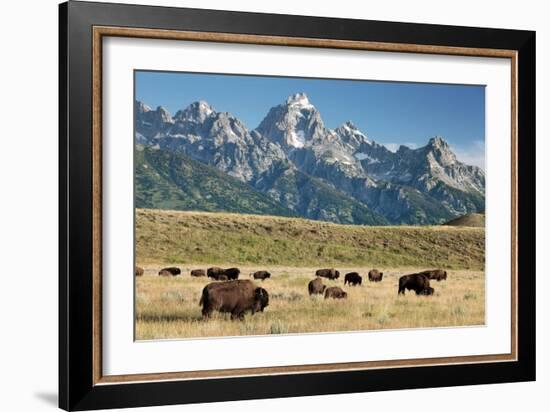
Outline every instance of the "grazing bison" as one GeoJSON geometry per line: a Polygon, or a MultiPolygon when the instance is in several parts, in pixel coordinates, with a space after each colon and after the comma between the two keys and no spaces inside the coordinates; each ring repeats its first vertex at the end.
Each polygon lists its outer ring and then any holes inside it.
{"type": "Polygon", "coordinates": [[[207,276],[216,280],[236,280],[240,273],[240,269],[236,268],[223,269],[218,267],[212,267],[207,270],[207,276]]]}
{"type": "Polygon", "coordinates": [[[238,279],[240,273],[240,269],[236,268],[228,268],[230,269],[226,269],[223,274],[225,274],[229,280],[234,280],[238,279]]]}
{"type": "Polygon", "coordinates": [[[217,280],[220,275],[224,274],[224,269],[223,269],[219,267],[212,267],[207,269],[207,276],[210,278],[216,279],[217,280]]]}
{"type": "Polygon", "coordinates": [[[158,275],[164,277],[169,277],[173,275],[168,271],[163,269],[164,270],[159,271],[158,275]]]}
{"type": "Polygon", "coordinates": [[[142,267],[136,266],[135,269],[135,276],[143,276],[144,274],[144,269],[142,267]]]}
{"type": "Polygon", "coordinates": [[[320,269],[315,272],[316,276],[320,277],[324,277],[333,280],[338,279],[340,275],[339,271],[334,269],[335,268],[332,268],[328,269],[320,269]]]}
{"type": "Polygon", "coordinates": [[[376,269],[373,269],[369,271],[368,275],[369,281],[374,282],[378,282],[382,281],[383,277],[383,273],[376,269]]]}
{"type": "Polygon", "coordinates": [[[166,271],[167,272],[171,274],[169,275],[176,276],[181,274],[181,272],[180,268],[176,267],[166,267],[168,268],[163,268],[158,274],[162,276],[164,275],[161,275],[160,272],[166,271]]]}
{"type": "Polygon", "coordinates": [[[225,313],[231,313],[231,319],[238,319],[243,320],[245,312],[249,311],[253,314],[264,310],[269,304],[269,296],[267,291],[260,287],[256,287],[252,281],[248,280],[235,280],[233,281],[218,283],[211,283],[204,287],[201,298],[199,303],[202,307],[202,312],[203,318],[208,318],[214,310],[225,313]]]}
{"type": "Polygon", "coordinates": [[[271,275],[269,272],[265,271],[261,270],[263,271],[257,271],[253,273],[252,273],[249,275],[255,279],[261,279],[262,281],[271,277],[271,275]]]}
{"type": "Polygon", "coordinates": [[[402,276],[399,280],[399,285],[398,294],[405,294],[405,290],[414,290],[418,296],[421,292],[430,287],[429,279],[425,274],[416,273],[402,276]]]}
{"type": "Polygon", "coordinates": [[[326,289],[324,297],[326,299],[331,298],[338,299],[342,299],[347,298],[347,293],[340,288],[341,287],[330,287],[326,289]]]}
{"type": "Polygon", "coordinates": [[[309,295],[319,294],[323,294],[326,288],[326,287],[322,282],[321,278],[317,277],[309,282],[308,287],[309,295]]]}
{"type": "Polygon", "coordinates": [[[195,270],[191,270],[190,275],[193,277],[202,277],[206,276],[206,272],[202,269],[193,269],[195,270]]]}
{"type": "Polygon", "coordinates": [[[419,273],[426,275],[429,279],[438,280],[436,281],[446,280],[447,278],[447,272],[443,270],[439,269],[434,269],[436,270],[427,270],[419,273]]]}
{"type": "Polygon", "coordinates": [[[426,295],[429,296],[434,294],[434,288],[429,286],[425,289],[423,290],[418,294],[422,295],[426,295]]]}
{"type": "Polygon", "coordinates": [[[353,286],[360,285],[362,285],[362,277],[356,272],[350,272],[345,275],[344,280],[344,285],[348,284],[348,283],[353,286]]]}

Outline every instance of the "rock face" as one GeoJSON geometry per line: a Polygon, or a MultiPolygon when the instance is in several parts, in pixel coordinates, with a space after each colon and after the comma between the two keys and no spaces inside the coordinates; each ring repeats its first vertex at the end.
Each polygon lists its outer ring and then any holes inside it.
{"type": "Polygon", "coordinates": [[[484,210],[485,188],[485,176],[482,169],[459,162],[442,136],[431,138],[425,146],[414,150],[402,145],[395,153],[369,138],[350,121],[335,129],[326,128],[319,112],[304,93],[296,93],[278,106],[273,107],[255,130],[250,130],[237,118],[226,112],[218,112],[206,102],[198,100],[173,116],[161,106],[154,110],[141,102],[135,102],[136,142],[138,146],[182,154],[217,169],[267,195],[293,214],[310,218],[345,223],[378,224],[427,224],[440,223],[460,215],[484,210]]]}

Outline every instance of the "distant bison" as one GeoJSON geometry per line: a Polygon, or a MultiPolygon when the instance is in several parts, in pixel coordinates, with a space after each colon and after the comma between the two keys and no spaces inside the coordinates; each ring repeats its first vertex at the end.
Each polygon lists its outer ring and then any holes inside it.
{"type": "Polygon", "coordinates": [[[219,283],[211,283],[204,287],[201,298],[199,303],[202,307],[202,314],[204,318],[208,318],[214,310],[225,313],[231,313],[231,319],[239,319],[243,320],[245,312],[249,311],[253,314],[264,310],[269,304],[269,295],[267,291],[260,287],[256,287],[252,281],[248,280],[236,280],[232,281],[219,283]]]}
{"type": "Polygon", "coordinates": [[[136,266],[135,269],[135,276],[143,276],[144,274],[144,269],[138,266],[136,266]]]}
{"type": "Polygon", "coordinates": [[[234,280],[238,278],[240,271],[238,268],[234,268],[224,269],[217,267],[212,267],[207,270],[207,276],[216,280],[234,280]]]}
{"type": "Polygon", "coordinates": [[[414,290],[417,295],[421,294],[424,290],[429,288],[430,286],[429,278],[425,274],[416,273],[402,276],[399,280],[399,285],[398,294],[405,294],[405,290],[414,290]]]}
{"type": "Polygon", "coordinates": [[[353,286],[360,285],[362,284],[362,277],[356,272],[350,272],[345,275],[344,280],[344,285],[348,284],[348,283],[353,286]]]}
{"type": "Polygon", "coordinates": [[[224,271],[224,273],[227,277],[230,280],[234,280],[238,279],[240,273],[240,269],[236,268],[229,268],[224,271]]]}
{"type": "Polygon", "coordinates": [[[376,269],[373,269],[369,271],[368,275],[369,281],[374,282],[378,282],[382,281],[383,277],[383,273],[376,269]]]}
{"type": "Polygon", "coordinates": [[[170,275],[175,276],[182,274],[180,268],[176,267],[166,267],[168,268],[163,268],[158,274],[162,276],[160,273],[164,271],[170,273],[170,275]]]}
{"type": "Polygon", "coordinates": [[[193,277],[202,277],[206,276],[206,272],[202,269],[193,269],[195,270],[191,270],[190,275],[193,277]]]}
{"type": "Polygon", "coordinates": [[[438,280],[436,281],[446,280],[447,278],[447,272],[443,270],[439,269],[436,269],[432,270],[427,270],[419,273],[426,275],[429,279],[438,280]]]}
{"type": "Polygon", "coordinates": [[[261,279],[262,281],[271,277],[271,274],[267,271],[261,270],[263,271],[257,271],[253,273],[252,273],[249,275],[255,279],[261,279]]]}
{"type": "Polygon", "coordinates": [[[168,271],[163,269],[158,272],[158,275],[162,277],[169,277],[173,275],[168,271]]]}
{"type": "Polygon", "coordinates": [[[429,296],[434,294],[434,288],[429,286],[423,290],[418,294],[422,295],[427,295],[429,296]]]}
{"type": "Polygon", "coordinates": [[[330,298],[339,299],[343,299],[347,298],[347,293],[340,288],[341,287],[330,287],[326,289],[324,297],[326,299],[330,298]]]}
{"type": "Polygon", "coordinates": [[[220,275],[224,274],[224,269],[223,269],[219,267],[212,267],[207,269],[207,276],[210,278],[216,279],[217,280],[220,275]]]}
{"type": "Polygon", "coordinates": [[[320,269],[315,272],[316,276],[321,277],[327,278],[333,280],[338,279],[340,275],[339,271],[334,269],[335,268],[332,268],[328,269],[320,269]]]}
{"type": "Polygon", "coordinates": [[[309,295],[319,294],[323,294],[326,288],[326,287],[322,282],[321,278],[317,277],[309,282],[308,287],[309,295]]]}

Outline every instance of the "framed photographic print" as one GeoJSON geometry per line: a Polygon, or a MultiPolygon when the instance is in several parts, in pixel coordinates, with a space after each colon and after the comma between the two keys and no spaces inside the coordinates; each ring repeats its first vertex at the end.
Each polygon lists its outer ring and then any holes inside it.
{"type": "Polygon", "coordinates": [[[97,3],[69,2],[60,6],[60,408],[80,410],[535,380],[535,32],[524,31],[97,3]]]}

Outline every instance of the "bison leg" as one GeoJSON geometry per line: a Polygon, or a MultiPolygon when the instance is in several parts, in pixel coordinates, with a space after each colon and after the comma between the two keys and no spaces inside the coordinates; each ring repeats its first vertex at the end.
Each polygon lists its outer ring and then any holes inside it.
{"type": "Polygon", "coordinates": [[[243,321],[244,321],[244,312],[239,310],[233,310],[231,313],[231,320],[233,320],[237,319],[243,321]]]}
{"type": "Polygon", "coordinates": [[[212,310],[212,308],[205,306],[202,310],[202,315],[203,319],[207,319],[211,316],[212,310]]]}

